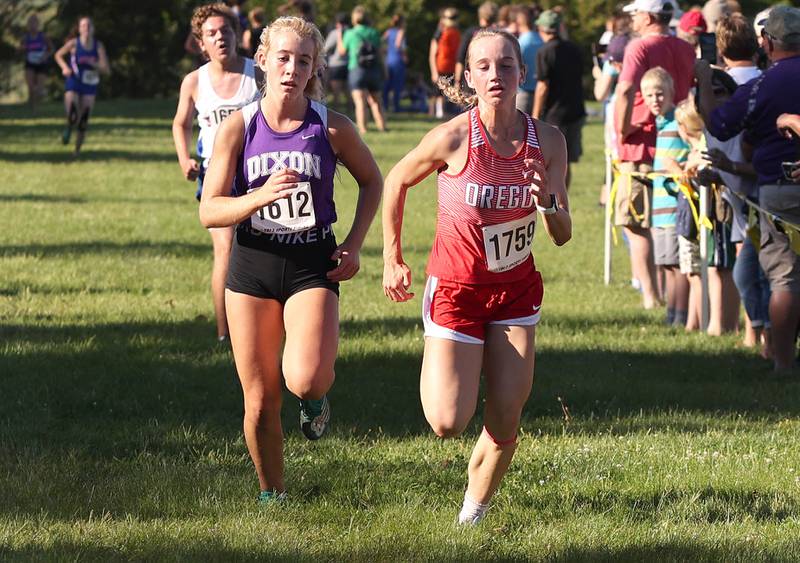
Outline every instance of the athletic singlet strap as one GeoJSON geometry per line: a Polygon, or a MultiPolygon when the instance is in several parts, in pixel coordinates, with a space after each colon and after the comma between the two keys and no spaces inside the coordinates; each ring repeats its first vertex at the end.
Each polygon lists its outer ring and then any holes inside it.
{"type": "Polygon", "coordinates": [[[310,100],[310,104],[312,109],[319,115],[324,127],[324,128],[327,133],[328,125],[328,109],[325,105],[318,101],[314,100],[310,100]]]}
{"type": "Polygon", "coordinates": [[[484,144],[485,144],[484,138],[481,134],[477,108],[472,108],[469,113],[470,125],[470,148],[475,148],[484,144]]]}
{"type": "Polygon", "coordinates": [[[242,107],[242,115],[244,120],[245,130],[249,127],[253,119],[256,115],[260,108],[260,100],[257,100],[242,107]]]}
{"type": "Polygon", "coordinates": [[[533,118],[528,114],[524,114],[526,118],[527,122],[527,136],[526,141],[527,145],[531,147],[536,149],[540,149],[536,127],[533,118]]]}

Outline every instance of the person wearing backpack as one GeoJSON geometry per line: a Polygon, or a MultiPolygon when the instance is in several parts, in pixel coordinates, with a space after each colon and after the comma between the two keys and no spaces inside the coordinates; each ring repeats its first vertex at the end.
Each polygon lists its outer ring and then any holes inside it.
{"type": "Polygon", "coordinates": [[[354,8],[351,14],[351,20],[353,27],[344,33],[338,47],[339,53],[348,57],[348,83],[355,107],[356,123],[361,134],[366,133],[366,107],[368,104],[376,125],[379,131],[386,131],[380,94],[382,90],[383,74],[383,67],[380,55],[381,37],[378,31],[369,25],[368,15],[364,7],[359,5],[354,8]]]}

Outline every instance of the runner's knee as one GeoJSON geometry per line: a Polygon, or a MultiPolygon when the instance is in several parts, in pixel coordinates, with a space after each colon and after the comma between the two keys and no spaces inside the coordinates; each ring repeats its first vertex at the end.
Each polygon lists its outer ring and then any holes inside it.
{"type": "Polygon", "coordinates": [[[515,426],[512,433],[505,429],[503,434],[500,430],[491,431],[485,425],[482,432],[496,445],[501,449],[510,448],[515,448],[517,443],[517,427],[515,426]]]}
{"type": "Polygon", "coordinates": [[[441,438],[453,438],[462,434],[466,427],[471,417],[461,416],[460,418],[457,413],[450,413],[441,412],[437,413],[426,413],[426,418],[431,428],[436,435],[441,438]]]}
{"type": "Polygon", "coordinates": [[[262,427],[275,420],[280,418],[281,404],[282,399],[279,392],[274,397],[265,395],[255,398],[249,398],[245,400],[245,409],[244,418],[246,422],[257,427],[262,427]]]}
{"type": "Polygon", "coordinates": [[[288,368],[284,365],[284,377],[287,389],[298,398],[315,400],[320,398],[327,393],[333,382],[335,375],[332,369],[318,368],[319,369],[299,368],[288,368]]]}

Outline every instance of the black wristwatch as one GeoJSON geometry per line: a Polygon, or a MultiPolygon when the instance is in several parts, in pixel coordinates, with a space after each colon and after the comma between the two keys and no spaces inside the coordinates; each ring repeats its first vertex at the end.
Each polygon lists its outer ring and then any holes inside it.
{"type": "Polygon", "coordinates": [[[556,213],[558,210],[558,204],[557,199],[555,194],[550,194],[551,202],[550,207],[544,207],[536,205],[537,210],[544,215],[548,215],[556,213]]]}

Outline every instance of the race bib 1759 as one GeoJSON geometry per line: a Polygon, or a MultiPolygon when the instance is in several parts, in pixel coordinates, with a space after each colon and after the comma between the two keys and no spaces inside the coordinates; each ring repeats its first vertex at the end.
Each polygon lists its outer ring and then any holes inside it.
{"type": "Polygon", "coordinates": [[[520,219],[499,224],[486,226],[482,229],[488,269],[493,272],[501,272],[509,270],[525,261],[530,254],[530,247],[533,239],[535,228],[536,212],[520,219]]]}

